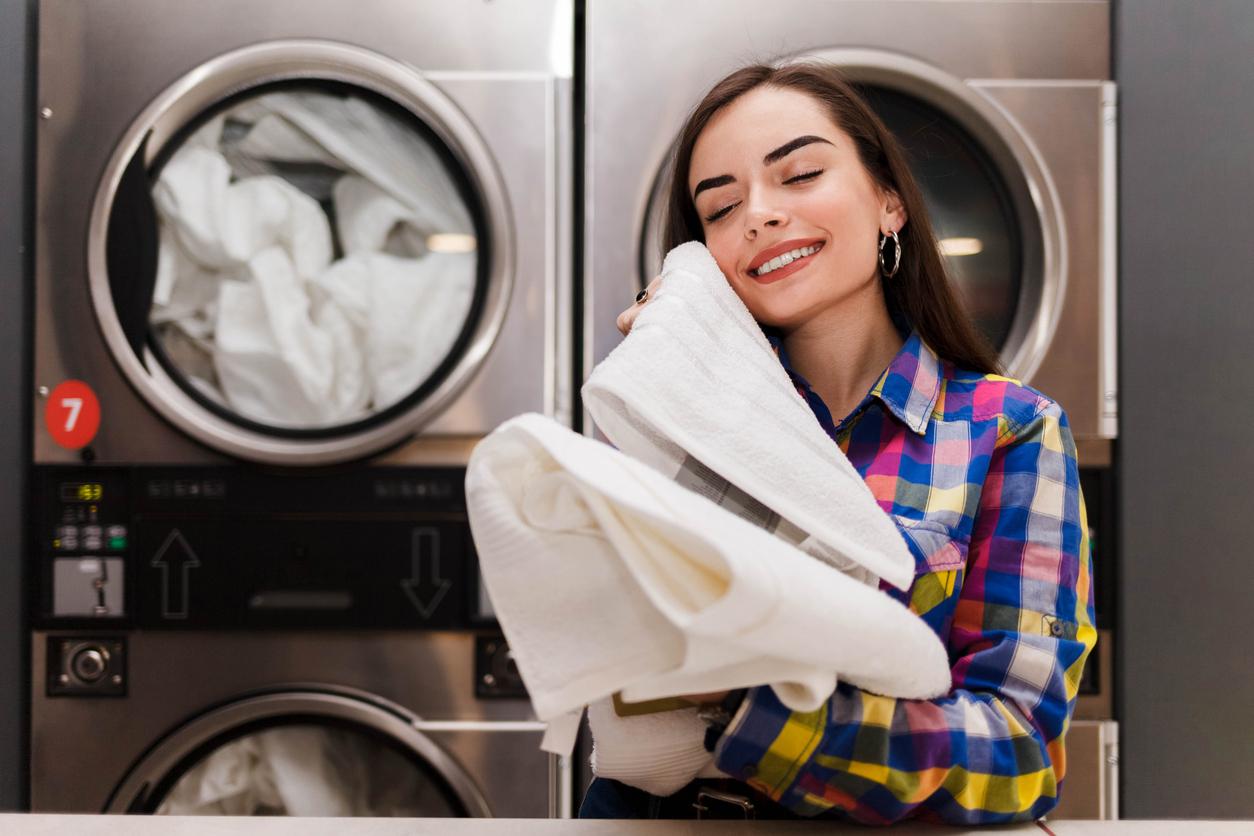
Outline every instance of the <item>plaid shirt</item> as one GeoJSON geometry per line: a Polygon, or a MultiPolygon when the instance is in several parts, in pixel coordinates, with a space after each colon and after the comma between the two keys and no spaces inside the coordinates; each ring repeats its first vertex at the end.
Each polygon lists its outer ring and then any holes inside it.
{"type": "Polygon", "coordinates": [[[777,337],[770,340],[800,393],[897,524],[916,561],[915,581],[906,593],[882,583],[881,590],[904,603],[938,633],[949,653],[953,688],[945,697],[929,700],[893,699],[841,684],[826,706],[811,713],[790,712],[767,686],[752,690],[715,749],[717,766],[803,816],[827,815],[881,825],[911,817],[966,825],[1031,820],[1055,807],[1066,769],[1064,743],[1084,663],[1096,640],[1088,533],[1073,439],[1063,409],[1036,390],[1004,377],[960,370],[943,361],[914,333],[867,396],[839,426],[805,380],[793,371],[777,337]]]}

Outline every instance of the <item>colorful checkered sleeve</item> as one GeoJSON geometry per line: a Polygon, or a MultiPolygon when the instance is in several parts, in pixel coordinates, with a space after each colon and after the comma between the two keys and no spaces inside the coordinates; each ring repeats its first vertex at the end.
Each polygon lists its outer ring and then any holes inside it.
{"type": "MultiPolygon", "coordinates": [[[[716,765],[802,815],[848,817],[864,823],[885,824],[912,817],[955,824],[989,824],[1036,819],[1055,806],[1066,769],[1064,742],[1086,657],[1095,643],[1089,542],[1074,445],[1065,415],[1058,405],[1040,396],[1033,415],[1020,425],[1004,414],[997,418],[996,436],[974,514],[965,567],[944,575],[939,598],[952,597],[952,622],[933,626],[946,642],[952,665],[952,691],[934,700],[892,699],[842,684],[824,708],[810,713],[790,712],[766,686],[752,691],[716,749],[716,765]]],[[[925,584],[921,573],[908,603],[920,616],[936,607],[936,584],[925,584]]]]}

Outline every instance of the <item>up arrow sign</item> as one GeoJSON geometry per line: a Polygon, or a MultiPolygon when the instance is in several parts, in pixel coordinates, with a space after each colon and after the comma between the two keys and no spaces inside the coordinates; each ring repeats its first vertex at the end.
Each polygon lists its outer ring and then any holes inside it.
{"type": "Polygon", "coordinates": [[[162,569],[162,616],[167,619],[184,619],[188,618],[189,574],[190,570],[201,565],[195,553],[178,530],[173,528],[151,562],[152,566],[162,569]]]}
{"type": "Polygon", "coordinates": [[[417,528],[412,531],[411,550],[411,578],[402,580],[401,585],[405,593],[424,620],[428,621],[452,585],[450,581],[441,577],[439,567],[439,531],[434,528],[417,528]]]}

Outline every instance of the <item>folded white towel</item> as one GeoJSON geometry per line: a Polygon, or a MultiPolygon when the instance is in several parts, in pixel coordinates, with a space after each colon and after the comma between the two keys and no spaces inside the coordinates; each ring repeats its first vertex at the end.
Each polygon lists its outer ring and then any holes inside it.
{"type": "Polygon", "coordinates": [[[629,335],[592,373],[582,390],[584,401],[599,429],[621,450],[697,490],[713,491],[724,504],[845,572],[873,583],[880,577],[906,590],[914,578],[914,562],[895,524],[880,507],[859,474],[820,426],[775,356],[760,329],[703,244],[692,242],[672,250],[665,259],[660,289],[639,314],[629,335]]]}
{"type": "Polygon", "coordinates": [[[892,696],[926,698],[947,692],[950,682],[946,653],[936,634],[896,600],[811,558],[784,541],[606,445],[583,437],[542,416],[529,414],[508,421],[476,446],[468,466],[466,488],[469,516],[485,584],[539,717],[548,721],[619,691],[631,701],[771,683],[782,701],[795,710],[815,710],[831,695],[838,674],[856,685],[892,696]]]}

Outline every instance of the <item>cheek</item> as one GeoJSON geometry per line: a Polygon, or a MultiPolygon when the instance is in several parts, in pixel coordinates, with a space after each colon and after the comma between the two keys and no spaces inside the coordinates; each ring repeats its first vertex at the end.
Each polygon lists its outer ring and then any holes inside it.
{"type": "Polygon", "coordinates": [[[730,277],[736,275],[738,250],[734,235],[730,235],[725,229],[718,229],[712,230],[706,229],[706,246],[723,273],[730,277]]]}

